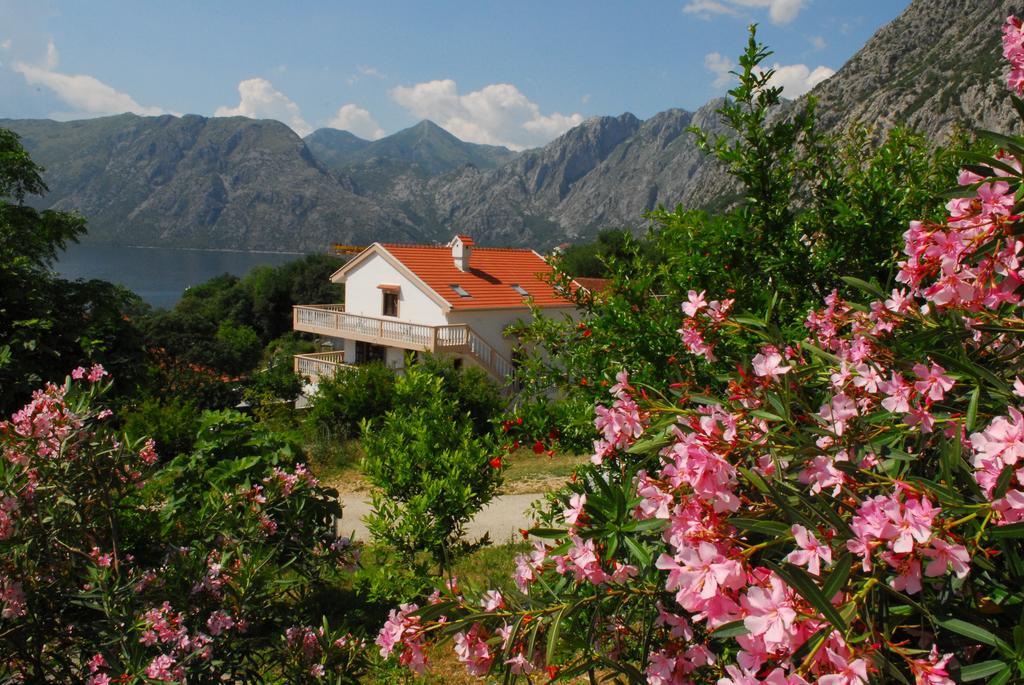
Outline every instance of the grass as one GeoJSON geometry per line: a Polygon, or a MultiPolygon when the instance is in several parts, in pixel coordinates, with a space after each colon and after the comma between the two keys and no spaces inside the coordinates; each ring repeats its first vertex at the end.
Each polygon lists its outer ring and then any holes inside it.
{"type": "MultiPolygon", "coordinates": [[[[560,487],[567,479],[571,478],[576,469],[588,461],[586,456],[557,453],[553,456],[535,454],[531,449],[522,448],[504,458],[504,482],[498,494],[516,494],[545,493],[560,487]]],[[[369,492],[371,486],[362,473],[359,465],[363,452],[358,440],[349,440],[342,442],[333,441],[310,446],[311,468],[320,480],[342,492],[351,493],[369,492]]]]}

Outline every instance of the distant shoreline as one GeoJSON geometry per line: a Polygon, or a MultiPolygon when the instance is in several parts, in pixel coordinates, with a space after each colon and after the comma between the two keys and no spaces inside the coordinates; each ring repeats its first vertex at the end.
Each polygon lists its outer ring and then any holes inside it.
{"type": "MultiPolygon", "coordinates": [[[[83,241],[76,243],[69,243],[69,245],[94,246],[120,248],[187,251],[256,254],[295,255],[302,256],[313,254],[321,254],[320,252],[286,251],[280,250],[276,251],[272,250],[250,250],[223,248],[199,248],[191,247],[139,245],[99,242],[87,242],[83,241]]],[[[323,254],[330,254],[327,250],[323,254]]]]}

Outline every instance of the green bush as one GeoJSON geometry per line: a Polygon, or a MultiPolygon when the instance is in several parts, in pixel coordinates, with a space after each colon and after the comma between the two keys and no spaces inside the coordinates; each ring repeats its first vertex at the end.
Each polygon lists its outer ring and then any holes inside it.
{"type": "Polygon", "coordinates": [[[125,431],[131,435],[150,435],[155,441],[158,454],[169,459],[192,450],[195,444],[201,413],[194,403],[171,396],[165,399],[146,398],[122,413],[125,431]]]}
{"type": "Polygon", "coordinates": [[[337,374],[332,378],[321,378],[318,383],[318,391],[312,401],[306,420],[307,429],[317,434],[327,433],[331,436],[340,440],[357,436],[361,421],[377,418],[392,408],[394,401],[395,373],[382,363],[374,362],[356,367],[337,374]]]}
{"type": "Polygon", "coordinates": [[[442,389],[449,394],[456,407],[459,414],[465,413],[469,414],[476,434],[481,435],[488,433],[491,429],[491,422],[505,406],[499,387],[486,372],[476,366],[467,366],[460,369],[455,367],[452,359],[427,355],[421,359],[420,366],[427,372],[442,379],[442,389]]]}
{"type": "Polygon", "coordinates": [[[364,472],[378,490],[373,497],[373,512],[367,522],[374,539],[392,546],[411,560],[420,552],[428,552],[439,566],[447,568],[451,560],[468,547],[462,540],[465,524],[494,496],[501,481],[501,465],[492,438],[475,436],[470,414],[453,410],[451,396],[444,390],[442,378],[432,374],[425,367],[413,366],[396,380],[394,408],[376,421],[363,423],[364,472]]]}

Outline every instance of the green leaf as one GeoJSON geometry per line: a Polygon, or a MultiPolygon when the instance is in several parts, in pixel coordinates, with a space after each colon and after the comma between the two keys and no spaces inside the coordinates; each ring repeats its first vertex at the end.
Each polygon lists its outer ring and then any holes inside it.
{"type": "Polygon", "coordinates": [[[747,634],[749,632],[745,626],[743,619],[727,623],[719,627],[710,633],[711,639],[727,639],[736,637],[747,634]]]}
{"type": "Polygon", "coordinates": [[[562,619],[569,607],[564,607],[554,615],[548,630],[545,657],[545,662],[549,664],[554,663],[553,659],[557,646],[561,625],[562,619]]]}
{"type": "Polygon", "coordinates": [[[811,576],[803,569],[792,564],[786,563],[780,566],[764,560],[764,565],[771,569],[793,588],[840,631],[846,631],[846,622],[817,585],[811,576]]]}
{"type": "Polygon", "coordinates": [[[960,677],[961,682],[967,682],[984,678],[994,675],[1008,668],[1007,664],[1001,661],[995,660],[990,660],[969,665],[961,668],[960,677]]]}
{"type": "Polygon", "coordinates": [[[783,522],[756,519],[738,518],[730,518],[729,522],[733,525],[742,530],[760,533],[768,536],[775,537],[789,535],[791,526],[783,522]]]}
{"type": "Polygon", "coordinates": [[[532,528],[527,532],[532,536],[543,538],[554,539],[565,537],[567,533],[567,531],[563,529],[547,528],[532,528]]]}
{"type": "Polygon", "coordinates": [[[976,422],[981,391],[981,387],[977,386],[972,393],[970,399],[966,417],[965,427],[967,431],[973,431],[976,422]]]}
{"type": "Polygon", "coordinates": [[[859,278],[848,276],[842,276],[841,280],[847,284],[866,292],[876,297],[883,299],[887,297],[879,287],[875,284],[869,283],[859,278]]]}
{"type": "Polygon", "coordinates": [[[851,553],[845,552],[833,565],[832,571],[826,579],[822,589],[822,594],[827,598],[831,599],[838,592],[844,588],[851,572],[853,558],[851,553]]]}
{"type": "Polygon", "coordinates": [[[1012,675],[1011,669],[1008,664],[1004,669],[996,674],[993,678],[989,680],[987,685],[1004,685],[1009,682],[1012,675]]]}
{"type": "Polygon", "coordinates": [[[1024,537],[1024,522],[1001,526],[995,526],[987,529],[987,536],[996,539],[1003,539],[1020,538],[1024,537]]]}
{"type": "Polygon", "coordinates": [[[652,555],[650,551],[641,546],[629,536],[625,536],[623,539],[632,556],[641,564],[641,568],[645,569],[651,566],[652,560],[652,555]]]}
{"type": "Polygon", "coordinates": [[[960,619],[951,619],[941,620],[937,622],[941,627],[978,642],[1009,651],[1009,646],[1000,638],[993,633],[984,628],[975,625],[960,619]]]}

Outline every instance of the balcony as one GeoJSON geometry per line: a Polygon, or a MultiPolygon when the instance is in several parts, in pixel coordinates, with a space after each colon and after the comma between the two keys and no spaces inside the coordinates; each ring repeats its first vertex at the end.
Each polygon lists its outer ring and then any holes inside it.
{"type": "MultiPolygon", "coordinates": [[[[466,324],[433,326],[401,321],[394,319],[365,316],[346,313],[342,304],[326,304],[322,305],[299,305],[293,307],[293,329],[318,335],[366,342],[385,346],[432,353],[456,353],[468,356],[499,380],[504,380],[514,372],[513,365],[466,324]]],[[[334,352],[318,355],[299,355],[308,358],[341,353],[334,352]]],[[[296,371],[299,372],[299,356],[296,360],[296,371]]]]}
{"type": "Polygon", "coordinates": [[[450,351],[456,352],[465,349],[469,342],[469,331],[466,325],[454,325],[432,326],[391,319],[349,314],[344,311],[344,305],[331,304],[327,305],[300,305],[293,307],[293,329],[320,335],[367,342],[375,344],[427,352],[450,351]]]}
{"type": "Polygon", "coordinates": [[[354,368],[351,364],[344,364],[344,351],[328,352],[294,355],[294,370],[296,374],[308,378],[315,383],[321,377],[332,377],[341,370],[354,368]]]}

